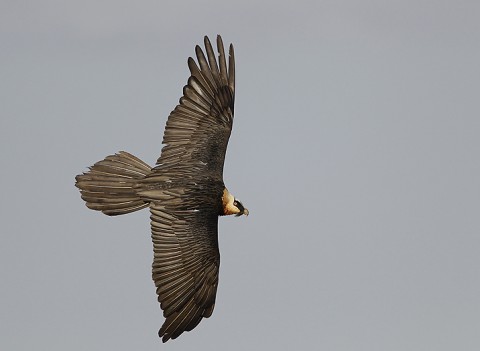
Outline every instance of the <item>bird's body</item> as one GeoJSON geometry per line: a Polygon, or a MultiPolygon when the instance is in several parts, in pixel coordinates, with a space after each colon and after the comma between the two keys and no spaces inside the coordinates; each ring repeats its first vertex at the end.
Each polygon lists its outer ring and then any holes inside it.
{"type": "Polygon", "coordinates": [[[177,337],[185,331],[190,331],[205,317],[209,317],[214,309],[220,261],[218,245],[218,216],[233,214],[237,215],[248,214],[248,210],[228,192],[223,181],[223,169],[225,154],[233,123],[235,76],[233,46],[229,49],[228,68],[221,37],[217,36],[218,64],[209,41],[205,36],[206,57],[200,47],[195,47],[198,64],[190,57],[188,61],[191,74],[179,103],[168,118],[163,140],[165,145],[155,167],[150,166],[127,152],[120,152],[94,164],[89,171],[76,177],[76,184],[89,208],[101,211],[108,215],[119,215],[149,207],[154,253],[152,276],[157,288],[158,299],[166,319],[159,332],[164,342],[177,337]]]}

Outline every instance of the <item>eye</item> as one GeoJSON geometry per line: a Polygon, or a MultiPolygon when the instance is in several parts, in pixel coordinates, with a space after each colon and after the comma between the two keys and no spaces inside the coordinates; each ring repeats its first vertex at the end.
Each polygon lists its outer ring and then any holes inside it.
{"type": "Polygon", "coordinates": [[[235,206],[239,205],[238,204],[237,200],[236,202],[235,200],[233,204],[235,205],[233,206],[235,206]]]}

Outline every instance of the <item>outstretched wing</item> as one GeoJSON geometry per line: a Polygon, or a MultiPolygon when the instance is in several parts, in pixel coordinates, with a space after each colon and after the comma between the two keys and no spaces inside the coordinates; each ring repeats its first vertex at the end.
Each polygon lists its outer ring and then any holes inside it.
{"type": "Polygon", "coordinates": [[[211,44],[208,37],[204,38],[206,56],[200,47],[196,45],[196,54],[198,65],[190,56],[188,63],[191,74],[186,85],[183,90],[183,95],[175,109],[171,113],[167,121],[163,141],[165,145],[154,169],[152,177],[159,173],[172,169],[172,173],[179,173],[186,176],[190,172],[198,174],[199,169],[203,173],[221,180],[223,176],[223,167],[227,145],[232,130],[234,109],[235,74],[234,50],[231,44],[229,48],[228,68],[221,37],[217,35],[218,64],[211,44]]]}
{"type": "Polygon", "coordinates": [[[153,279],[157,288],[158,299],[166,319],[159,332],[164,342],[177,337],[185,331],[190,331],[205,317],[209,317],[213,312],[218,281],[220,258],[218,247],[218,219],[220,200],[223,190],[223,167],[227,145],[231,132],[233,121],[235,78],[234,55],[232,44],[229,49],[228,68],[221,37],[217,36],[218,62],[209,39],[205,37],[206,56],[200,47],[195,47],[198,64],[190,57],[188,63],[191,74],[179,103],[168,118],[163,141],[165,145],[154,169],[142,182],[143,190],[138,194],[150,199],[152,238],[154,246],[153,279]],[[221,184],[219,190],[213,184],[221,184]],[[209,182],[202,182],[199,176],[209,182]]]}
{"type": "Polygon", "coordinates": [[[204,317],[208,318],[212,313],[214,308],[217,286],[220,260],[217,231],[218,225],[218,214],[210,207],[205,206],[188,210],[181,198],[184,194],[175,193],[168,191],[163,194],[166,201],[159,203],[151,203],[151,217],[152,237],[154,248],[154,258],[152,274],[157,289],[158,299],[166,319],[159,332],[163,342],[176,338],[184,332],[192,330],[204,317]]]}

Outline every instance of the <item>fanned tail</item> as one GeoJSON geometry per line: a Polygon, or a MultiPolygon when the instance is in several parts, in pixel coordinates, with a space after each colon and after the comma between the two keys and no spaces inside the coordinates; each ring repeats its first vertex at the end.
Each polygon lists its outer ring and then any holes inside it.
{"type": "Polygon", "coordinates": [[[111,216],[124,214],[136,211],[146,207],[150,204],[144,201],[138,196],[135,188],[139,180],[143,179],[151,170],[150,166],[131,154],[122,151],[116,154],[108,156],[103,160],[98,162],[91,166],[89,171],[80,175],[76,176],[76,185],[80,190],[82,199],[86,202],[86,206],[91,209],[101,211],[106,214],[111,216]]]}

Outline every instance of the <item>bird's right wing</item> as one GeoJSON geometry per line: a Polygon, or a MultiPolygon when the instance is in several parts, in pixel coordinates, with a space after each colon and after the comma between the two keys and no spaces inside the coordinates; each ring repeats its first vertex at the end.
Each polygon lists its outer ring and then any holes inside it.
{"type": "Polygon", "coordinates": [[[171,113],[167,121],[163,141],[165,145],[154,169],[151,176],[167,172],[173,175],[176,171],[183,177],[190,174],[208,173],[218,179],[222,179],[223,173],[223,167],[228,141],[232,130],[234,111],[235,81],[235,62],[233,46],[229,46],[228,66],[221,37],[217,35],[218,61],[208,37],[205,37],[206,56],[200,47],[196,45],[196,53],[198,65],[192,57],[188,58],[188,64],[191,74],[185,87],[179,103],[171,113]]]}
{"type": "Polygon", "coordinates": [[[175,203],[175,198],[182,194],[169,194],[165,192],[164,196],[172,196],[164,202],[168,205],[153,202],[150,207],[151,215],[152,238],[154,247],[154,259],[152,273],[153,279],[157,288],[158,299],[166,319],[159,332],[163,342],[176,338],[185,331],[189,331],[196,327],[203,317],[208,318],[213,312],[217,288],[220,259],[217,234],[218,226],[218,214],[206,207],[199,207],[195,209],[187,209],[182,202],[175,203]]]}

